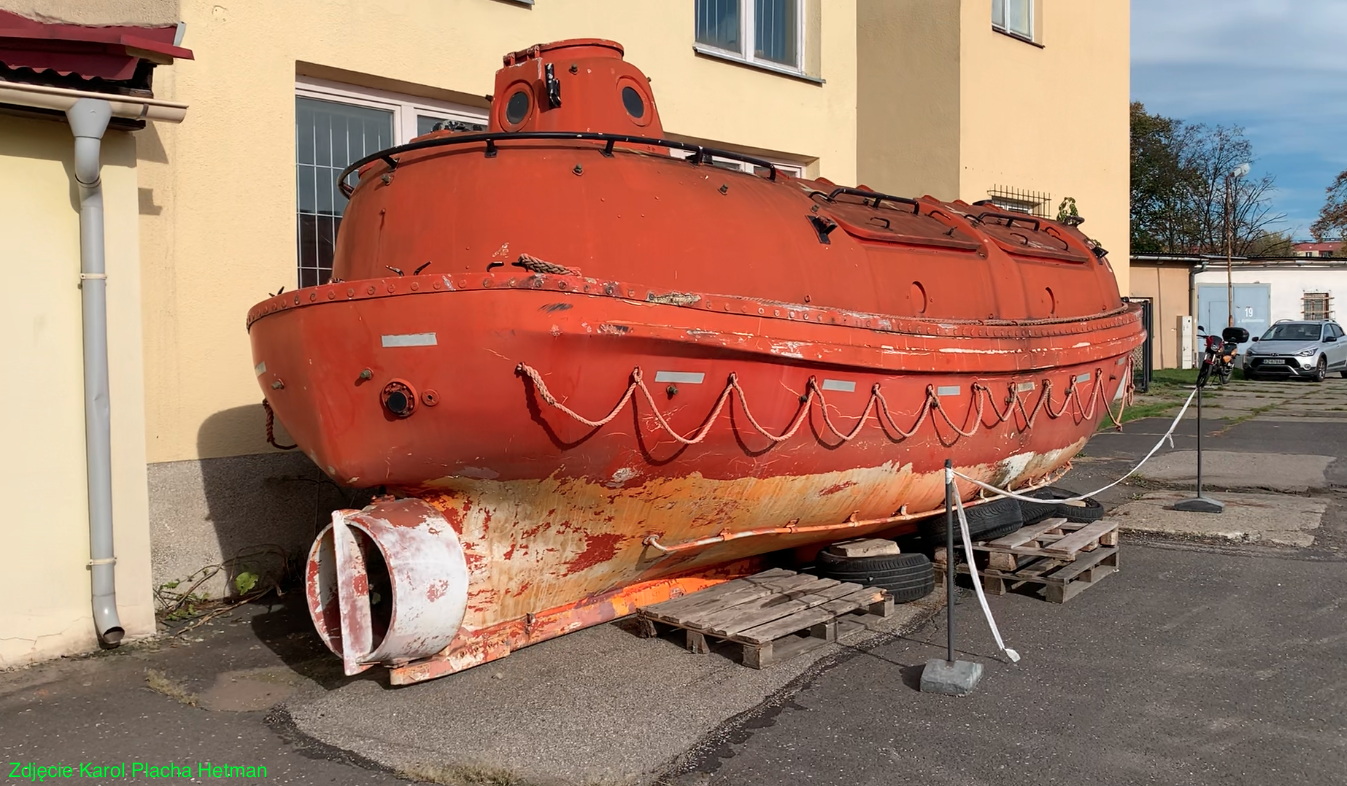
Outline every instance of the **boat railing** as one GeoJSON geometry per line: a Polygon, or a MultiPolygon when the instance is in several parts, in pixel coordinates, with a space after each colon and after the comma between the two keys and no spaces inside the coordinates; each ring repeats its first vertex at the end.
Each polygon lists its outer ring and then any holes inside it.
{"type": "Polygon", "coordinates": [[[399,155],[420,150],[460,145],[485,143],[484,155],[488,158],[496,158],[501,148],[497,142],[519,140],[592,141],[603,142],[602,155],[612,158],[616,144],[647,145],[692,152],[692,156],[683,159],[694,165],[711,164],[713,158],[727,159],[750,164],[767,170],[767,180],[776,181],[778,168],[770,161],[730,151],[667,139],[591,132],[565,132],[535,131],[531,132],[498,132],[459,134],[415,141],[380,151],[364,157],[347,166],[338,177],[337,186],[348,199],[356,188],[347,181],[351,174],[376,161],[384,161],[392,171],[399,165],[399,155]]]}

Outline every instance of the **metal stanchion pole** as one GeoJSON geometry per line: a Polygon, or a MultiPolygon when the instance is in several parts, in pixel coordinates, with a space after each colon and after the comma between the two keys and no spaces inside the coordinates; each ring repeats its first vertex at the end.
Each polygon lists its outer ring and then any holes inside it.
{"type": "Polygon", "coordinates": [[[952,460],[947,459],[945,463],[946,484],[945,488],[947,547],[946,562],[947,620],[947,663],[954,664],[954,638],[955,634],[954,611],[954,596],[956,564],[957,558],[954,546],[955,542],[954,534],[955,528],[954,503],[954,485],[952,475],[952,460]]]}
{"type": "Polygon", "coordinates": [[[965,696],[972,692],[980,680],[982,673],[982,664],[954,660],[954,598],[956,562],[955,541],[956,516],[955,511],[956,502],[952,460],[947,459],[945,463],[946,544],[947,555],[945,565],[947,599],[947,650],[945,659],[934,658],[928,661],[922,673],[920,687],[921,691],[954,696],[965,696]]]}
{"type": "Polygon", "coordinates": [[[1196,485],[1196,497],[1183,500],[1173,505],[1173,509],[1178,511],[1212,513],[1218,514],[1223,512],[1224,503],[1209,497],[1204,496],[1202,488],[1202,434],[1203,426],[1202,419],[1203,385],[1199,384],[1196,391],[1197,409],[1196,425],[1197,437],[1196,462],[1197,466],[1196,485]]]}

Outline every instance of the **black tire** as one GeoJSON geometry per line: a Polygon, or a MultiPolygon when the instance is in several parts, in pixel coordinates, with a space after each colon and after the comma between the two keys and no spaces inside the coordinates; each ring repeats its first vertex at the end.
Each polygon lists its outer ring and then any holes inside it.
{"type": "Polygon", "coordinates": [[[1347,378],[1347,370],[1343,370],[1339,372],[1340,376],[1344,378],[1347,378]]]}
{"type": "Polygon", "coordinates": [[[1313,382],[1324,382],[1327,376],[1327,364],[1326,357],[1321,355],[1319,358],[1315,368],[1315,372],[1312,378],[1313,382]]]}
{"type": "MultiPolygon", "coordinates": [[[[965,512],[971,537],[975,542],[988,539],[988,533],[1004,530],[1003,534],[994,536],[999,537],[1019,529],[1025,523],[1018,501],[1008,498],[1004,498],[965,508],[965,512]]],[[[938,546],[946,541],[945,515],[939,515],[920,522],[918,526],[924,538],[938,546]]],[[[956,523],[955,538],[956,543],[962,543],[962,534],[956,523]]]]}
{"type": "Polygon", "coordinates": [[[1021,502],[1025,524],[1037,523],[1052,516],[1063,517],[1074,523],[1088,523],[1102,519],[1105,511],[1101,503],[1089,496],[1078,504],[1061,502],[1078,495],[1074,492],[1056,487],[1047,487],[1029,492],[1027,496],[1043,499],[1042,503],[1021,502]]]}
{"type": "Polygon", "coordinates": [[[817,554],[816,567],[818,576],[888,590],[895,602],[902,603],[917,600],[931,593],[934,588],[934,574],[931,562],[925,555],[918,553],[908,553],[862,557],[847,557],[831,554],[826,549],[817,554]]]}
{"type": "Polygon", "coordinates": [[[1223,386],[1227,385],[1231,380],[1233,372],[1233,366],[1223,364],[1220,368],[1218,374],[1218,380],[1220,385],[1223,386]]]}

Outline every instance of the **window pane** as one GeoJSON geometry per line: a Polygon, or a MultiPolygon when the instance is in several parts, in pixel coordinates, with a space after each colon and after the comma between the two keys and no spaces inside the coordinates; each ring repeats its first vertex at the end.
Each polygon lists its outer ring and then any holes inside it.
{"type": "Polygon", "coordinates": [[[740,0],[696,0],[695,12],[696,42],[739,53],[743,52],[740,40],[740,0]]]}
{"type": "Polygon", "coordinates": [[[992,22],[993,26],[1004,29],[1005,27],[1005,4],[1006,0],[992,0],[992,22]]]}
{"type": "Polygon", "coordinates": [[[417,118],[417,137],[434,132],[436,124],[443,124],[442,130],[470,132],[486,131],[486,126],[480,123],[453,120],[435,116],[420,114],[417,118]]]}
{"type": "Polygon", "coordinates": [[[296,114],[297,253],[300,286],[313,286],[323,283],[330,277],[338,225],[347,200],[335,186],[335,179],[346,166],[363,156],[391,146],[393,142],[393,112],[302,97],[296,97],[296,114]]]}
{"type": "Polygon", "coordinates": [[[798,0],[755,0],[754,19],[754,48],[756,57],[793,67],[798,67],[797,49],[799,17],[797,10],[798,0]]]}
{"type": "Polygon", "coordinates": [[[1032,33],[1030,17],[1030,12],[1032,0],[1005,0],[1007,6],[1006,11],[1006,28],[1011,32],[1027,37],[1032,37],[1032,33]]]}

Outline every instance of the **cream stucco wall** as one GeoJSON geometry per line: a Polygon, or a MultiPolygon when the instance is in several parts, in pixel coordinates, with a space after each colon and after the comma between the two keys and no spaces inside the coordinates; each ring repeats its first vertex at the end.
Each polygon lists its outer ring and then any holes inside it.
{"type": "Polygon", "coordinates": [[[0,9],[40,21],[90,25],[119,25],[164,26],[175,24],[179,20],[178,13],[179,0],[0,0],[0,9]]]}
{"type": "Polygon", "coordinates": [[[388,0],[384,2],[235,0],[225,3],[186,3],[180,11],[189,31],[184,43],[197,57],[156,73],[156,97],[190,103],[192,113],[182,126],[153,128],[141,133],[145,289],[149,461],[161,462],[267,451],[244,321],[247,308],[281,286],[295,286],[294,84],[296,72],[328,68],[423,88],[431,95],[480,97],[490,92],[502,54],[536,43],[574,37],[601,37],[621,41],[630,60],[649,74],[667,133],[817,162],[817,172],[839,182],[854,182],[856,173],[855,0],[826,0],[809,47],[823,85],[694,55],[693,2],[632,2],[628,0],[542,0],[531,6],[499,0],[388,0]]]}
{"type": "Polygon", "coordinates": [[[1191,314],[1189,286],[1189,267],[1185,265],[1134,264],[1130,265],[1130,296],[1149,298],[1152,302],[1153,339],[1152,344],[1152,357],[1153,369],[1179,368],[1180,350],[1180,339],[1178,331],[1178,317],[1191,314]]]}
{"type": "Polygon", "coordinates": [[[986,198],[993,185],[1052,194],[1051,216],[1062,198],[1074,197],[1086,222],[1081,229],[1106,247],[1122,293],[1128,293],[1130,167],[1129,102],[1130,0],[1035,0],[1039,47],[992,30],[989,0],[962,0],[960,196],[969,202],[986,198]]]}
{"type": "Polygon", "coordinates": [[[876,190],[903,195],[930,195],[945,199],[957,198],[960,185],[960,7],[958,2],[920,2],[916,0],[859,0],[857,8],[858,106],[858,170],[860,179],[876,190]]]}
{"type": "MultiPolygon", "coordinates": [[[[0,454],[0,495],[7,510],[0,527],[5,557],[0,584],[0,668],[89,648],[97,644],[91,616],[84,435],[78,202],[72,174],[73,138],[65,122],[23,119],[0,115],[0,267],[7,283],[0,307],[0,335],[5,335],[5,364],[9,384],[0,387],[0,428],[5,449],[0,454]]],[[[118,601],[123,625],[129,636],[143,636],[155,630],[151,594],[142,361],[142,343],[135,141],[127,133],[110,130],[104,142],[103,184],[105,205],[114,519],[118,601]]]]}

